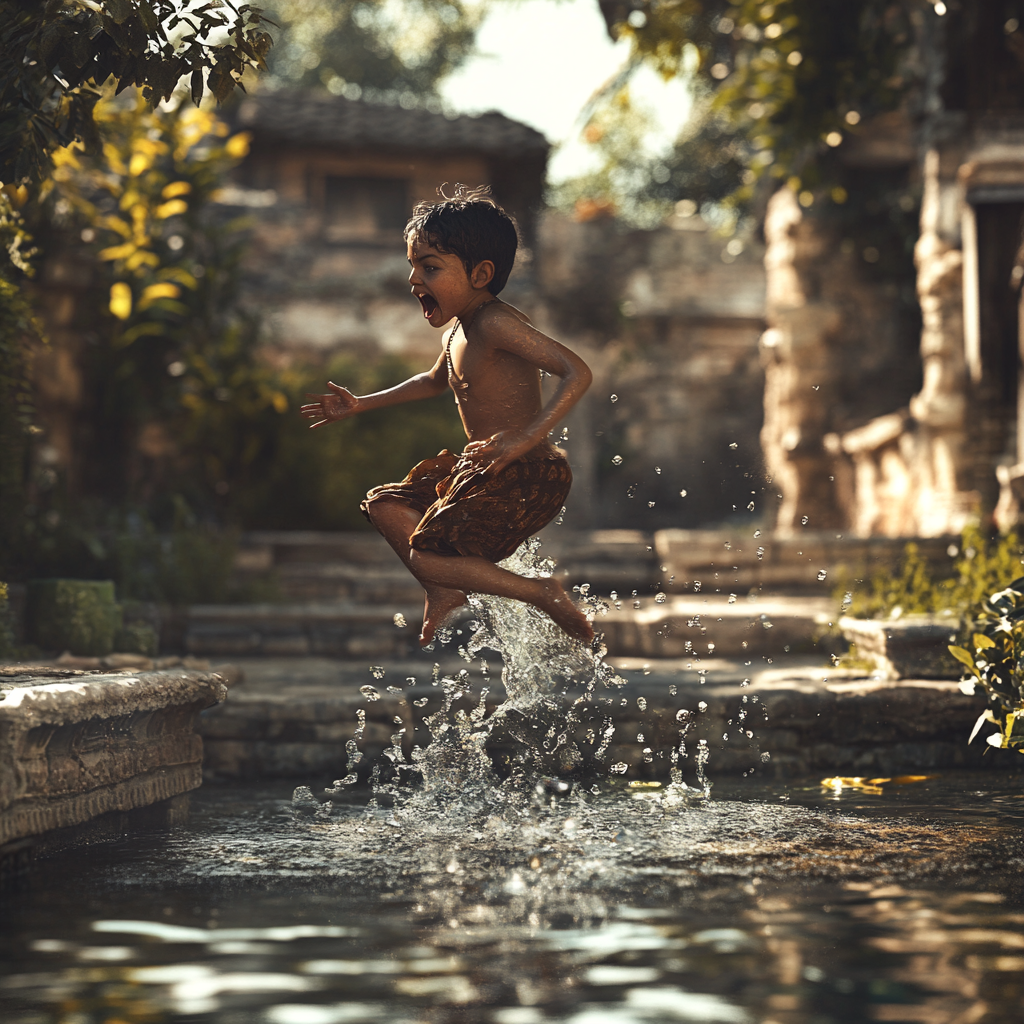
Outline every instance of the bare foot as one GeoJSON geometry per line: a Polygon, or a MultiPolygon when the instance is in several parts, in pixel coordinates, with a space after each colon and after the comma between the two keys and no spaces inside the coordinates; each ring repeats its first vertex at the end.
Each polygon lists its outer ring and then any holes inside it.
{"type": "Polygon", "coordinates": [[[435,587],[425,590],[425,598],[423,624],[419,640],[421,646],[425,646],[433,641],[437,629],[441,627],[454,611],[466,603],[466,597],[463,592],[448,588],[435,587]]]}
{"type": "Polygon", "coordinates": [[[558,626],[570,636],[589,644],[595,638],[594,630],[584,614],[576,606],[554,578],[539,580],[541,591],[540,597],[535,603],[538,608],[548,614],[558,626]]]}

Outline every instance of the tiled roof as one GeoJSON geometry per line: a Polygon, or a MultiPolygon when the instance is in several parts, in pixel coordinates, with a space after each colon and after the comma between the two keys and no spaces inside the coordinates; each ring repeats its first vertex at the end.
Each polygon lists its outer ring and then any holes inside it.
{"type": "Polygon", "coordinates": [[[540,132],[494,111],[475,116],[463,115],[451,118],[421,109],[407,109],[303,92],[259,92],[242,100],[237,115],[239,125],[255,134],[296,144],[351,148],[381,148],[424,151],[454,150],[505,156],[545,155],[550,145],[540,132]]]}

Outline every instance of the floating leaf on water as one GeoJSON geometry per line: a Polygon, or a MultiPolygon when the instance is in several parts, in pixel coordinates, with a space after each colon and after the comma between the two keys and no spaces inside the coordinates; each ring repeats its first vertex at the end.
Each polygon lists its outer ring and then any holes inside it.
{"type": "Polygon", "coordinates": [[[625,774],[628,770],[628,764],[621,762],[611,765],[609,771],[614,774],[625,774]]]}
{"type": "Polygon", "coordinates": [[[368,684],[360,687],[360,693],[370,701],[376,701],[380,699],[380,695],[378,691],[374,686],[368,684]]]}
{"type": "Polygon", "coordinates": [[[659,592],[654,599],[657,604],[664,604],[667,599],[666,595],[662,592],[659,592]]]}
{"type": "Polygon", "coordinates": [[[407,622],[403,614],[399,612],[394,614],[393,619],[394,624],[396,627],[403,628],[407,626],[407,622]]]}
{"type": "Polygon", "coordinates": [[[622,464],[623,460],[621,455],[614,455],[611,461],[613,465],[617,466],[622,464]]]}
{"type": "Polygon", "coordinates": [[[370,674],[376,679],[382,679],[385,674],[385,667],[377,665],[373,665],[369,667],[370,674]]]}

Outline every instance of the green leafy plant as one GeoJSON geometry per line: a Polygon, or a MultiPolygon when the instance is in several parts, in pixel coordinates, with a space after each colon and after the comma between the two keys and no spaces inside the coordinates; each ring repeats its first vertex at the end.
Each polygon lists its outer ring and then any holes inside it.
{"type": "Polygon", "coordinates": [[[272,44],[259,6],[203,0],[0,0],[0,182],[11,183],[39,182],[49,174],[51,153],[78,138],[98,149],[101,139],[93,118],[101,87],[112,78],[118,91],[138,85],[150,105],[170,98],[185,76],[197,105],[208,88],[220,102],[231,93],[247,69],[266,69],[264,60],[272,44]]]}
{"type": "Polygon", "coordinates": [[[1024,751],[1024,577],[1015,580],[983,601],[974,618],[974,627],[966,646],[950,645],[949,652],[964,665],[974,682],[983,688],[991,706],[978,718],[970,737],[973,741],[987,720],[1000,729],[987,738],[989,745],[1003,749],[1012,748],[1024,751]]]}
{"type": "Polygon", "coordinates": [[[919,546],[912,542],[905,545],[903,557],[893,570],[880,570],[865,580],[854,580],[848,571],[842,572],[835,593],[840,602],[841,614],[862,618],[890,618],[904,615],[949,613],[965,620],[987,595],[1000,588],[1020,571],[1023,551],[1020,540],[1012,533],[993,541],[986,538],[975,525],[964,529],[949,575],[937,577],[934,568],[921,556],[919,546]]]}

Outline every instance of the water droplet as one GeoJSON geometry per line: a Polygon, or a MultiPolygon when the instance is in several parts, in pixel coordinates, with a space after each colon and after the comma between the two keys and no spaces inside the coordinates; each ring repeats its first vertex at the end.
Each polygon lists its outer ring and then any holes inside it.
{"type": "Polygon", "coordinates": [[[609,594],[610,600],[614,601],[618,600],[618,595],[617,591],[613,590],[609,594]]]}
{"type": "Polygon", "coordinates": [[[385,674],[385,667],[377,665],[373,665],[369,667],[369,672],[374,678],[379,680],[383,678],[385,674]]]}
{"type": "Polygon", "coordinates": [[[760,760],[764,763],[768,762],[770,759],[770,752],[763,752],[760,756],[760,760]]]}
{"type": "Polygon", "coordinates": [[[686,709],[680,709],[676,714],[676,720],[679,722],[683,722],[687,720],[692,714],[686,709]]]}
{"type": "Polygon", "coordinates": [[[760,537],[761,535],[761,531],[762,530],[758,529],[754,531],[753,536],[755,539],[760,537]]]}
{"type": "Polygon", "coordinates": [[[824,581],[827,576],[827,570],[821,569],[817,574],[817,581],[824,581]]]}
{"type": "Polygon", "coordinates": [[[738,444],[735,442],[733,442],[729,444],[729,448],[732,450],[736,450],[738,448],[738,444]]]}
{"type": "Polygon", "coordinates": [[[642,671],[645,676],[651,675],[651,667],[649,663],[644,663],[642,666],[642,671]]]}
{"type": "Polygon", "coordinates": [[[679,493],[680,493],[680,497],[686,497],[687,495],[687,491],[686,489],[682,489],[679,493]]]}
{"type": "Polygon", "coordinates": [[[622,464],[623,460],[620,455],[614,455],[611,460],[613,465],[618,466],[622,464]]]}
{"type": "Polygon", "coordinates": [[[700,592],[703,583],[699,580],[694,580],[693,583],[693,588],[694,592],[700,592]]]}
{"type": "Polygon", "coordinates": [[[641,743],[645,743],[645,735],[641,732],[637,732],[637,742],[641,743]]]}
{"type": "Polygon", "coordinates": [[[677,695],[678,691],[678,687],[674,684],[669,686],[669,694],[673,696],[677,695]]]}
{"type": "Polygon", "coordinates": [[[759,561],[764,559],[763,558],[765,551],[764,547],[759,546],[756,550],[756,555],[759,561]]]}
{"type": "Polygon", "coordinates": [[[728,604],[731,605],[735,604],[737,600],[737,594],[731,593],[728,599],[728,604]]]}
{"type": "Polygon", "coordinates": [[[804,515],[801,519],[801,524],[803,525],[807,525],[809,521],[809,517],[804,515]]]}
{"type": "Polygon", "coordinates": [[[619,397],[615,394],[611,394],[610,396],[610,400],[613,404],[617,402],[619,397]]]}
{"type": "Polygon", "coordinates": [[[728,733],[723,733],[722,736],[723,741],[728,741],[729,737],[728,733]]]}
{"type": "Polygon", "coordinates": [[[715,650],[716,645],[713,643],[708,643],[707,647],[708,647],[709,654],[715,650]]]}
{"type": "Polygon", "coordinates": [[[665,604],[667,599],[665,593],[658,593],[655,598],[655,602],[658,604],[665,604]]]}
{"type": "Polygon", "coordinates": [[[387,692],[392,695],[398,696],[402,695],[403,691],[400,687],[392,686],[389,685],[387,688],[387,692]]]}
{"type": "Polygon", "coordinates": [[[747,506],[747,510],[751,512],[755,510],[755,505],[754,501],[750,501],[747,506]]]}
{"type": "Polygon", "coordinates": [[[421,708],[425,706],[428,702],[429,698],[425,697],[418,699],[413,702],[414,706],[421,708]]]}
{"type": "Polygon", "coordinates": [[[612,765],[609,770],[614,774],[625,774],[628,769],[628,764],[621,762],[619,762],[612,765]]]}
{"type": "Polygon", "coordinates": [[[661,467],[659,466],[655,466],[654,469],[656,474],[661,475],[662,471],[661,467]]]}
{"type": "Polygon", "coordinates": [[[647,505],[650,509],[651,508],[655,507],[655,501],[648,501],[647,505]]]}
{"type": "Polygon", "coordinates": [[[374,686],[368,684],[360,687],[360,693],[370,701],[376,701],[380,699],[380,695],[378,691],[374,686]]]}
{"type": "Polygon", "coordinates": [[[741,687],[745,687],[749,686],[751,681],[749,678],[744,678],[740,684],[741,687]]]}
{"type": "Polygon", "coordinates": [[[403,614],[399,612],[394,614],[393,619],[394,624],[396,627],[403,628],[407,626],[407,622],[403,614]]]}
{"type": "Polygon", "coordinates": [[[637,704],[638,708],[642,711],[646,710],[647,706],[647,701],[643,696],[637,697],[637,704]]]}
{"type": "Polygon", "coordinates": [[[698,710],[701,712],[705,712],[708,706],[706,702],[702,701],[698,703],[698,710]]]}
{"type": "Polygon", "coordinates": [[[636,496],[638,485],[634,483],[627,487],[626,494],[628,498],[632,498],[636,496]]]}
{"type": "Polygon", "coordinates": [[[641,603],[638,599],[633,602],[633,608],[636,609],[640,609],[641,605],[641,603]]]}

